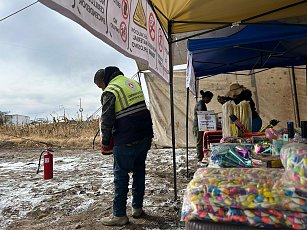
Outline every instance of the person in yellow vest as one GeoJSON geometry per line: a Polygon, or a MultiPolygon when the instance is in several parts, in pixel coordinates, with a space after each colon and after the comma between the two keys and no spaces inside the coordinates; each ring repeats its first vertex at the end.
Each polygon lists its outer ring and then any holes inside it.
{"type": "Polygon", "coordinates": [[[145,187],[145,163],[149,149],[150,149],[153,136],[152,121],[150,113],[146,106],[144,97],[140,84],[129,78],[125,77],[121,71],[116,67],[110,66],[103,69],[98,70],[94,77],[94,83],[103,90],[101,98],[102,108],[101,120],[102,146],[102,151],[110,151],[110,142],[113,141],[114,173],[114,188],[115,190],[113,204],[113,214],[102,219],[102,224],[109,226],[115,225],[120,226],[127,224],[130,219],[127,217],[126,208],[129,178],[128,172],[133,172],[132,195],[132,217],[139,218],[143,215],[143,203],[145,187]]]}

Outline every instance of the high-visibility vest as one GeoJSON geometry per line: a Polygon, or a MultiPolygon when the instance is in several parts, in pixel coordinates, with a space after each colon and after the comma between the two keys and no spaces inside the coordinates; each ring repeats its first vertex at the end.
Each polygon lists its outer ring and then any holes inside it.
{"type": "Polygon", "coordinates": [[[120,118],[127,115],[143,110],[147,108],[145,103],[142,103],[136,106],[132,106],[140,102],[145,101],[143,93],[141,88],[139,84],[135,81],[122,75],[118,75],[113,79],[109,82],[108,86],[105,88],[104,92],[110,92],[114,94],[116,98],[115,105],[116,119],[120,118]]]}

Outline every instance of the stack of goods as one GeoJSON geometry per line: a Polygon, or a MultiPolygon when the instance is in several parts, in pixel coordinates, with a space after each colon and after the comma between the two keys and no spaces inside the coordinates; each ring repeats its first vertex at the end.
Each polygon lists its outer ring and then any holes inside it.
{"type": "MultiPolygon", "coordinates": [[[[279,155],[274,155],[278,152],[275,149],[277,145],[272,144],[266,137],[262,136],[252,136],[247,138],[237,137],[228,137],[221,140],[222,143],[214,144],[213,142],[211,145],[211,160],[209,166],[218,167],[264,167],[281,168],[283,167],[279,155]]],[[[278,154],[282,145],[280,144],[278,154]]]]}
{"type": "Polygon", "coordinates": [[[236,137],[223,137],[220,141],[220,143],[251,143],[251,139],[250,138],[236,137]]]}
{"type": "Polygon", "coordinates": [[[237,106],[233,101],[229,101],[225,103],[224,103],[222,107],[222,123],[223,137],[235,137],[242,136],[244,133],[249,132],[252,130],[252,114],[249,102],[245,101],[240,102],[237,106]]]}
{"type": "Polygon", "coordinates": [[[211,152],[210,163],[209,167],[238,167],[236,168],[245,167],[271,167],[278,168],[282,167],[281,162],[279,156],[272,156],[271,144],[265,141],[264,142],[255,144],[249,143],[227,143],[211,144],[211,152]],[[277,162],[272,165],[272,163],[277,162]],[[271,164],[271,166],[267,165],[271,164]]]}
{"type": "Polygon", "coordinates": [[[196,171],[192,180],[188,185],[186,193],[184,197],[182,211],[182,220],[187,221],[204,221],[230,223],[246,225],[257,227],[268,227],[302,229],[307,229],[307,188],[306,184],[307,166],[307,147],[299,145],[292,144],[283,147],[281,156],[285,169],[247,168],[233,168],[229,169],[219,168],[201,168],[196,171]]]}
{"type": "Polygon", "coordinates": [[[212,152],[211,153],[211,165],[217,165],[221,167],[252,167],[252,162],[250,156],[253,145],[247,144],[218,144],[214,145],[214,143],[211,148],[212,152]]]}

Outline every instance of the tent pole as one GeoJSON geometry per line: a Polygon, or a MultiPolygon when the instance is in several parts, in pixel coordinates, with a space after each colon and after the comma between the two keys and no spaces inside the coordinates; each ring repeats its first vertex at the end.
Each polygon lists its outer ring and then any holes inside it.
{"type": "Polygon", "coordinates": [[[142,90],[143,90],[142,87],[140,75],[140,71],[138,71],[137,74],[139,83],[142,90]]]}
{"type": "Polygon", "coordinates": [[[188,158],[188,146],[189,148],[188,143],[189,139],[188,138],[188,124],[189,118],[188,120],[189,108],[189,87],[186,87],[186,115],[186,165],[187,169],[186,174],[187,172],[186,176],[188,179],[189,175],[188,158]]]}
{"type": "Polygon", "coordinates": [[[168,21],[168,34],[169,54],[169,77],[170,93],[170,97],[171,117],[171,122],[172,138],[172,142],[173,160],[173,164],[174,184],[174,200],[177,201],[177,188],[176,169],[176,163],[175,144],[175,136],[174,117],[174,105],[173,79],[173,66],[172,37],[172,26],[173,22],[172,21],[168,21]]]}
{"type": "Polygon", "coordinates": [[[255,99],[256,103],[256,108],[258,113],[260,113],[260,110],[259,101],[257,87],[256,78],[254,70],[252,70],[251,73],[251,86],[255,89],[254,92],[255,99]]]}
{"type": "Polygon", "coordinates": [[[295,119],[297,123],[297,127],[300,127],[300,118],[299,109],[297,93],[296,81],[294,67],[291,67],[292,82],[293,88],[293,95],[294,93],[293,97],[295,109],[295,119]]]}

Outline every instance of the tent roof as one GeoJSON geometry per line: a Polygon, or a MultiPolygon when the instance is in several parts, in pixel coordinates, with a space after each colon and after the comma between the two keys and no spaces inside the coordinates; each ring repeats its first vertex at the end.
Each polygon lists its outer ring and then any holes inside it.
{"type": "Polygon", "coordinates": [[[188,50],[192,52],[194,72],[197,78],[223,73],[245,70],[251,70],[255,69],[266,68],[301,65],[306,64],[307,56],[307,26],[277,26],[266,24],[268,25],[253,25],[247,26],[237,33],[227,37],[218,38],[196,39],[192,39],[188,40],[188,50]]]}
{"type": "Polygon", "coordinates": [[[168,25],[168,21],[173,21],[172,33],[178,33],[195,31],[209,29],[238,22],[245,23],[252,23],[282,19],[287,18],[307,15],[307,1],[297,0],[233,0],[229,1],[221,0],[171,0],[149,0],[153,5],[159,19],[167,31],[168,25]]]}
{"type": "MultiPolygon", "coordinates": [[[[274,20],[296,18],[307,15],[307,1],[295,0],[256,0],[230,0],[232,1],[218,0],[211,1],[205,0],[147,0],[152,4],[159,20],[167,32],[168,26],[168,20],[173,22],[172,28],[173,40],[175,47],[173,51],[173,65],[186,64],[187,60],[186,45],[186,41],[184,38],[198,34],[199,34],[196,38],[215,37],[220,37],[229,35],[229,33],[234,33],[225,26],[233,23],[240,22],[244,24],[249,23],[262,22],[268,20],[274,20]],[[200,35],[200,33],[209,30],[213,28],[212,32],[200,35]],[[214,30],[220,27],[225,27],[224,29],[214,30]],[[258,16],[264,14],[260,17],[258,16]]],[[[136,61],[139,69],[144,70],[148,70],[148,65],[140,62],[136,61]]],[[[291,21],[292,24],[301,23],[300,19],[291,21]]],[[[231,30],[236,32],[235,28],[231,30]]]]}

